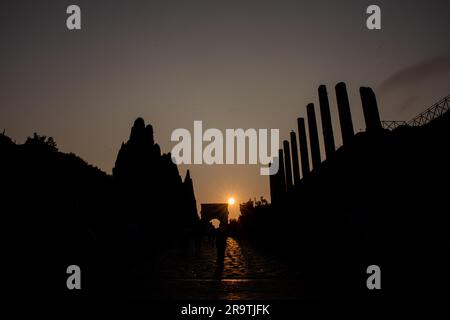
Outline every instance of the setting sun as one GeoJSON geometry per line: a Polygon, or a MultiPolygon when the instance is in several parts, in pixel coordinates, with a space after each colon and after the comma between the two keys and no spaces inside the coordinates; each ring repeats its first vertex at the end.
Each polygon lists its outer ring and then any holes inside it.
{"type": "Polygon", "coordinates": [[[228,200],[228,204],[230,205],[234,205],[235,203],[235,199],[232,197],[231,196],[228,200]]]}

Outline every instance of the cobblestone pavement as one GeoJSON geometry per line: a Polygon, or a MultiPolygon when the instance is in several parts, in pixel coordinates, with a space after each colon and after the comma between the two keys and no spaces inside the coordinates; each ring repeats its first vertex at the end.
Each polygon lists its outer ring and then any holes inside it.
{"type": "Polygon", "coordinates": [[[231,300],[254,299],[298,299],[304,296],[301,270],[297,267],[286,263],[279,258],[249,244],[236,241],[232,238],[228,238],[224,264],[217,263],[216,250],[211,244],[203,243],[199,253],[183,256],[168,252],[156,263],[152,261],[143,261],[129,271],[122,279],[124,287],[130,288],[125,294],[130,297],[140,299],[208,299],[212,300],[221,299],[231,300]]]}

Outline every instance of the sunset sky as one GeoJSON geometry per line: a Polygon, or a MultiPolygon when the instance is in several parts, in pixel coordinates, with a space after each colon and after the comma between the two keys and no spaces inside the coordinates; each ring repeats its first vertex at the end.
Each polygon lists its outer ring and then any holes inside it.
{"type": "MultiPolygon", "coordinates": [[[[193,129],[193,120],[202,120],[204,128],[280,128],[280,141],[289,138],[290,129],[296,129],[296,117],[306,116],[306,105],[310,102],[318,103],[317,89],[320,84],[327,85],[337,145],[341,144],[333,85],[340,81],[346,82],[349,92],[355,132],[365,129],[358,90],[360,86],[371,86],[377,95],[381,118],[385,120],[408,120],[450,92],[450,1],[375,1],[381,8],[382,31],[371,31],[366,28],[366,9],[373,1],[229,1],[80,1],[35,1],[5,0],[0,5],[0,32],[2,43],[0,54],[0,129],[21,144],[33,132],[54,137],[61,151],[74,153],[110,174],[121,143],[127,140],[134,120],[141,116],[154,127],[155,137],[163,152],[169,152],[175,143],[170,141],[171,132],[177,128],[193,129]],[[82,12],[82,31],[69,31],[66,27],[66,7],[71,4],[80,5],[82,12]]],[[[259,165],[182,165],[179,170],[182,176],[190,169],[198,202],[226,202],[230,196],[237,200],[231,215],[236,216],[238,203],[261,195],[269,198],[268,178],[259,175],[259,165]]]]}

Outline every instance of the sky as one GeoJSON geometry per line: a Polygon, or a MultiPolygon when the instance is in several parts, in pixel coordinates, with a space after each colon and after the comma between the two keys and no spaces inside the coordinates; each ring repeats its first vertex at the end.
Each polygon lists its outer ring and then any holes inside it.
{"type": "MultiPolygon", "coordinates": [[[[193,120],[203,120],[203,128],[231,128],[280,129],[280,144],[296,126],[296,117],[306,117],[306,104],[314,102],[321,134],[317,89],[320,84],[327,85],[337,146],[341,144],[334,90],[335,83],[343,81],[347,83],[355,131],[365,130],[358,88],[370,85],[376,93],[382,120],[407,120],[450,93],[450,22],[448,18],[449,0],[405,1],[265,1],[235,0],[219,1],[116,1],[78,0],[33,1],[7,0],[0,3],[0,35],[2,42],[0,53],[0,129],[19,143],[23,143],[33,132],[54,137],[61,152],[72,152],[110,174],[121,143],[128,139],[133,120],[141,116],[154,127],[155,137],[163,152],[169,152],[176,143],[170,141],[171,132],[179,127],[193,131],[193,120]],[[80,5],[82,30],[70,31],[66,28],[66,8],[71,4],[80,5]],[[366,25],[366,7],[376,3],[381,9],[381,30],[367,30],[366,25]]],[[[198,202],[225,202],[230,195],[236,198],[237,203],[262,196],[270,199],[268,178],[259,174],[260,165],[181,165],[179,170],[182,176],[190,169],[198,202]]],[[[237,217],[238,211],[236,204],[231,210],[231,217],[237,217]]]]}

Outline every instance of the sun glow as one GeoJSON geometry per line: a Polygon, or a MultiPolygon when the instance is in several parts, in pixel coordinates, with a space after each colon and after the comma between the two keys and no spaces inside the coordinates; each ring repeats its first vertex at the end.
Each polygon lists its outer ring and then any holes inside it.
{"type": "Polygon", "coordinates": [[[235,203],[235,199],[232,197],[231,196],[228,200],[228,204],[230,205],[234,205],[235,203]]]}

